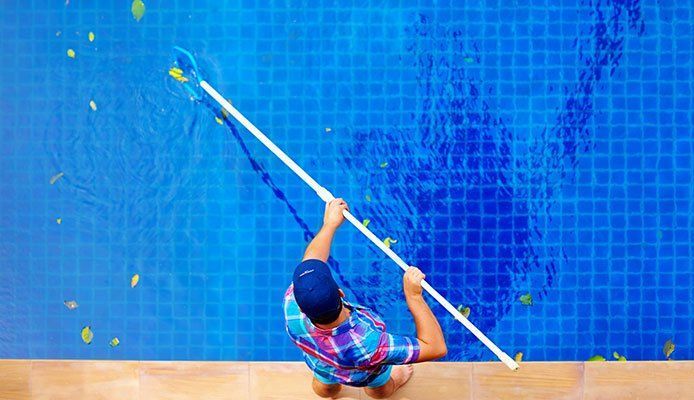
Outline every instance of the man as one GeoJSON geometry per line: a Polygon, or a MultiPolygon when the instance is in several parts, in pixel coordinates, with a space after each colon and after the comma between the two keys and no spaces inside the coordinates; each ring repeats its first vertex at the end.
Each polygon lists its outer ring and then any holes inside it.
{"type": "Polygon", "coordinates": [[[345,221],[342,212],[349,209],[344,200],[337,198],[326,205],[323,226],[307,248],[302,261],[294,271],[293,282],[285,293],[284,308],[287,331],[292,341],[302,350],[305,361],[314,373],[312,387],[316,394],[326,398],[336,396],[343,385],[363,387],[369,396],[378,399],[388,397],[408,381],[414,369],[408,364],[429,361],[446,356],[447,350],[442,331],[437,320],[423,298],[421,282],[425,276],[418,268],[411,267],[404,273],[403,288],[407,304],[416,325],[417,337],[413,338],[387,333],[383,321],[372,311],[365,307],[345,301],[343,291],[339,289],[327,265],[332,240],[337,228],[345,221]]]}

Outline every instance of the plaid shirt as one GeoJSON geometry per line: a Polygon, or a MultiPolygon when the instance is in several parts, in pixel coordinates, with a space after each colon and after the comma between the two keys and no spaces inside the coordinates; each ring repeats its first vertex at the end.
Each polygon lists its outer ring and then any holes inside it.
{"type": "Polygon", "coordinates": [[[322,329],[313,325],[305,314],[301,312],[293,294],[293,285],[290,285],[285,294],[284,305],[287,332],[294,344],[302,350],[305,362],[315,373],[326,380],[356,386],[366,386],[390,365],[411,363],[417,361],[420,350],[418,341],[413,338],[385,333],[385,323],[368,308],[343,301],[343,303],[351,312],[349,319],[333,329],[322,329]]]}

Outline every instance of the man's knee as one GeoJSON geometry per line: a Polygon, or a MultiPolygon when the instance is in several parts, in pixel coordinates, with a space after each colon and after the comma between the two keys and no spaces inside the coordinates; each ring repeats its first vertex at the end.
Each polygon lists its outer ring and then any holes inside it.
{"type": "Polygon", "coordinates": [[[341,384],[331,384],[331,385],[323,383],[314,378],[313,377],[312,387],[315,393],[319,396],[325,398],[334,397],[340,392],[341,388],[341,384]]]}
{"type": "Polygon", "coordinates": [[[388,397],[393,394],[392,383],[389,381],[387,384],[376,388],[364,388],[365,393],[370,397],[374,399],[384,399],[388,397]]]}

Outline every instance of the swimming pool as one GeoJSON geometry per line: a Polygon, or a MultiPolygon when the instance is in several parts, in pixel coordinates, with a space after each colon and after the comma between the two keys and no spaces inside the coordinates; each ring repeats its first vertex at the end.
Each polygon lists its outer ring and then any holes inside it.
{"type": "MultiPolygon", "coordinates": [[[[663,345],[670,338],[676,345],[673,359],[694,358],[694,137],[693,104],[694,9],[670,1],[571,2],[485,1],[477,5],[442,0],[433,6],[422,3],[385,1],[373,6],[351,1],[272,1],[261,7],[251,1],[146,2],[146,13],[136,22],[128,3],[12,2],[0,12],[3,142],[0,153],[0,358],[74,358],[234,360],[299,360],[300,354],[285,335],[280,304],[292,269],[321,220],[321,201],[242,128],[214,116],[216,111],[190,101],[168,73],[174,44],[193,50],[210,82],[320,183],[350,202],[353,211],[379,236],[395,238],[394,250],[429,274],[427,280],[453,303],[471,307],[470,319],[508,353],[524,352],[524,360],[580,360],[616,352],[632,360],[664,360],[663,345]],[[79,333],[87,325],[95,335],[87,346],[79,333]],[[530,293],[532,306],[519,300],[530,293]]],[[[400,270],[347,225],[336,236],[332,267],[349,298],[378,310],[392,330],[403,334],[415,332],[402,298],[400,270]]],[[[450,360],[490,360],[494,357],[440,307],[432,305],[446,333],[450,360]]]]}

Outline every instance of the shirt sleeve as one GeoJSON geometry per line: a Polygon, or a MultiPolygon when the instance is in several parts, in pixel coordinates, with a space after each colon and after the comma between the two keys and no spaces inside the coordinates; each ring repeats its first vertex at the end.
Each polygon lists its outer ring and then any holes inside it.
{"type": "Polygon", "coordinates": [[[381,334],[378,347],[374,356],[375,360],[380,364],[393,365],[406,364],[416,362],[419,356],[420,350],[419,343],[416,338],[385,333],[381,334]]]}

